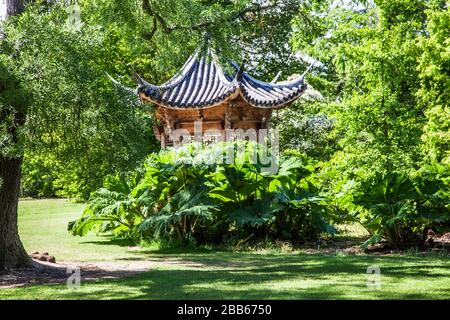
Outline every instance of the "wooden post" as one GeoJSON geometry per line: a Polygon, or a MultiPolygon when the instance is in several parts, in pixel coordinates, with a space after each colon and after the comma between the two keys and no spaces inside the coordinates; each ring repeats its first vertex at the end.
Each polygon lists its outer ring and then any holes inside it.
{"type": "Polygon", "coordinates": [[[272,115],[272,109],[268,109],[263,111],[263,117],[261,123],[261,129],[269,129],[269,125],[272,115]]]}
{"type": "Polygon", "coordinates": [[[221,141],[227,141],[227,132],[229,132],[232,128],[232,117],[233,109],[232,111],[233,106],[233,102],[228,102],[230,103],[227,103],[225,108],[224,119],[223,124],[221,141]]]}
{"type": "Polygon", "coordinates": [[[233,104],[232,103],[228,103],[225,109],[224,122],[224,129],[231,129],[232,124],[231,123],[231,117],[233,104]]]}
{"type": "Polygon", "coordinates": [[[172,140],[172,132],[174,131],[175,127],[175,118],[171,111],[167,110],[168,109],[163,109],[163,119],[165,123],[167,131],[167,134],[165,129],[164,131],[164,141],[164,148],[167,146],[168,142],[168,140],[172,140]]]}
{"type": "Polygon", "coordinates": [[[164,131],[163,131],[160,136],[161,148],[164,149],[166,148],[166,135],[164,131]]]}

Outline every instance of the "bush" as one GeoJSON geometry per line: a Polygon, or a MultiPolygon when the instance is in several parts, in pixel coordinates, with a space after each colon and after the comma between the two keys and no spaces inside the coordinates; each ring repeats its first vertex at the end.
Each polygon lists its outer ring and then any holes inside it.
{"type": "Polygon", "coordinates": [[[448,168],[440,167],[426,167],[412,176],[400,172],[389,173],[362,184],[359,194],[354,199],[355,204],[360,205],[364,210],[358,211],[358,219],[372,234],[371,238],[365,243],[365,246],[384,240],[391,246],[397,248],[404,248],[423,244],[426,237],[426,233],[429,228],[437,227],[450,221],[450,191],[448,181],[448,168]]]}
{"type": "Polygon", "coordinates": [[[330,219],[324,209],[326,200],[318,196],[319,191],[310,178],[314,170],[314,165],[303,155],[288,156],[273,158],[279,168],[276,172],[267,171],[261,160],[263,155],[271,156],[267,149],[253,143],[241,141],[229,144],[222,143],[206,146],[191,144],[178,149],[169,149],[150,156],[139,173],[131,177],[117,176],[103,188],[93,194],[88,206],[80,219],[69,224],[69,230],[75,235],[84,235],[87,231],[112,232],[117,235],[152,240],[175,241],[201,243],[222,243],[234,238],[241,239],[250,237],[299,241],[317,238],[321,232],[333,233],[334,229],[329,224],[330,219]],[[257,162],[250,161],[256,155],[257,162]]]}

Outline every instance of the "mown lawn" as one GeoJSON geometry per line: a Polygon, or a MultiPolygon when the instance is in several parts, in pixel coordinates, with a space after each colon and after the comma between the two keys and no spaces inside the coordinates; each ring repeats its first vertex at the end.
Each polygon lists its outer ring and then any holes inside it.
{"type": "Polygon", "coordinates": [[[130,250],[127,246],[112,244],[105,237],[72,238],[65,230],[67,221],[78,215],[82,207],[59,200],[23,201],[20,207],[20,220],[21,234],[26,247],[29,251],[45,249],[62,261],[115,261],[162,260],[167,259],[168,263],[156,265],[147,272],[127,278],[84,281],[79,289],[69,289],[64,285],[50,285],[0,290],[0,299],[450,299],[450,267],[448,255],[426,255],[418,254],[379,256],[335,254],[331,255],[296,252],[284,254],[274,252],[258,253],[222,252],[212,251],[186,252],[162,251],[146,249],[140,251],[130,250]],[[367,288],[367,266],[378,266],[381,270],[381,289],[367,288]]]}
{"type": "Polygon", "coordinates": [[[58,262],[77,261],[84,262],[109,261],[121,258],[130,258],[134,257],[133,251],[128,250],[128,243],[118,242],[115,246],[108,237],[103,237],[90,234],[84,237],[75,237],[70,235],[67,230],[68,222],[80,217],[85,205],[76,203],[72,203],[62,199],[47,199],[45,200],[24,200],[19,202],[19,230],[21,237],[23,243],[28,252],[46,252],[55,256],[58,262]]]}

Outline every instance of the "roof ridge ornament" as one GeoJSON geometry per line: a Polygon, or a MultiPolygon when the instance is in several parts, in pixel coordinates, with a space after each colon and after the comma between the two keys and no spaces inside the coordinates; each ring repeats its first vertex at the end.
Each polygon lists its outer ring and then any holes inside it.
{"type": "Polygon", "coordinates": [[[129,101],[135,106],[139,105],[141,101],[138,96],[138,92],[137,89],[134,89],[124,85],[119,81],[114,78],[107,72],[105,72],[108,78],[113,82],[116,87],[124,92],[130,97],[129,101]]]}
{"type": "Polygon", "coordinates": [[[130,93],[137,94],[137,90],[126,86],[121,83],[121,82],[117,80],[113,77],[107,72],[105,72],[105,73],[110,80],[117,86],[122,89],[130,93]]]}
{"type": "Polygon", "coordinates": [[[280,77],[282,73],[282,71],[280,70],[273,79],[270,83],[273,84],[275,84],[278,80],[280,77]]]}
{"type": "Polygon", "coordinates": [[[302,79],[304,79],[307,74],[313,69],[314,66],[315,68],[315,63],[317,62],[312,62],[310,66],[307,69],[301,76],[302,79]]]}
{"type": "Polygon", "coordinates": [[[197,50],[200,51],[201,55],[208,55],[210,50],[211,35],[210,34],[208,31],[204,31],[206,32],[203,32],[202,39],[198,45],[197,46],[197,50]]]}
{"type": "Polygon", "coordinates": [[[236,74],[235,78],[237,81],[241,81],[243,77],[243,74],[245,69],[246,59],[244,59],[239,68],[236,74]]]}
{"type": "Polygon", "coordinates": [[[133,77],[137,83],[141,86],[151,85],[149,83],[142,79],[139,75],[135,70],[132,64],[130,62],[127,66],[131,71],[133,75],[133,77]]]}
{"type": "Polygon", "coordinates": [[[245,70],[245,66],[247,62],[247,61],[245,58],[239,66],[235,61],[231,60],[229,60],[229,63],[236,69],[236,73],[232,81],[232,83],[240,83],[243,79],[244,74],[245,70]]]}
{"type": "Polygon", "coordinates": [[[209,31],[205,31],[203,34],[203,40],[204,44],[208,45],[211,39],[211,35],[209,31]]]}

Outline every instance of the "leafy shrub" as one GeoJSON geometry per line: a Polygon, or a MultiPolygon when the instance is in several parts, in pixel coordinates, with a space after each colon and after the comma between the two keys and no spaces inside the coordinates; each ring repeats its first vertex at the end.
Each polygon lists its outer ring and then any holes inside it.
{"type": "Polygon", "coordinates": [[[328,224],[329,218],[324,210],[325,199],[318,196],[319,191],[309,179],[315,167],[302,155],[273,158],[279,168],[276,173],[264,169],[261,159],[262,155],[271,156],[269,151],[259,145],[248,142],[239,141],[232,143],[219,143],[208,147],[193,143],[177,149],[164,150],[157,154],[150,155],[139,174],[129,177],[117,177],[93,194],[88,206],[80,219],[69,224],[69,230],[75,235],[84,235],[87,231],[112,232],[119,235],[140,237],[149,240],[175,241],[205,243],[220,243],[233,238],[246,238],[250,236],[298,241],[315,238],[322,232],[334,232],[333,228],[328,224]],[[254,158],[259,161],[249,161],[254,158]]]}
{"type": "Polygon", "coordinates": [[[428,229],[450,220],[450,195],[448,181],[442,178],[445,168],[440,168],[441,176],[432,168],[428,168],[411,177],[403,173],[394,172],[377,177],[374,181],[370,181],[362,184],[360,192],[354,199],[355,204],[359,205],[366,210],[358,212],[361,223],[373,234],[365,245],[384,240],[392,247],[403,248],[410,246],[423,244],[428,229]]]}
{"type": "Polygon", "coordinates": [[[206,225],[214,220],[214,213],[216,206],[212,204],[205,190],[193,189],[180,191],[170,198],[167,203],[157,214],[151,215],[142,222],[138,227],[138,231],[145,232],[150,229],[154,230],[154,237],[166,240],[175,239],[185,243],[190,241],[196,234],[197,227],[201,225],[206,225]]]}
{"type": "Polygon", "coordinates": [[[130,177],[126,177],[123,175],[117,175],[112,177],[108,177],[105,182],[105,187],[94,192],[87,207],[79,219],[69,223],[69,230],[75,235],[84,236],[89,230],[94,230],[100,233],[105,232],[110,232],[119,236],[123,236],[132,237],[136,235],[135,229],[145,218],[145,204],[150,202],[148,192],[136,188],[141,178],[140,174],[136,174],[130,177]]]}

